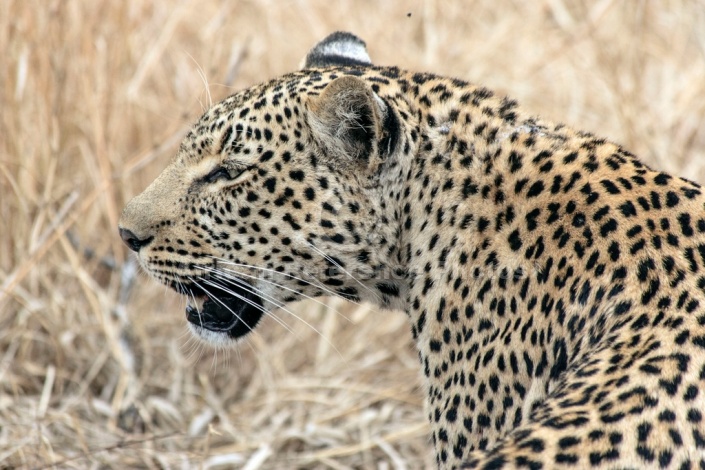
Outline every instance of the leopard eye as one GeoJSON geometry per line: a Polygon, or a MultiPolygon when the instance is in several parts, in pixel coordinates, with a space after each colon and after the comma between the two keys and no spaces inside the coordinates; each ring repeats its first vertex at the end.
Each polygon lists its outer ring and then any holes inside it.
{"type": "Polygon", "coordinates": [[[218,166],[200,180],[204,183],[209,184],[214,183],[218,181],[233,181],[237,179],[245,173],[255,167],[254,166],[250,166],[246,168],[229,168],[222,166],[218,166]]]}
{"type": "Polygon", "coordinates": [[[219,166],[214,169],[203,178],[204,183],[213,183],[220,180],[229,180],[233,179],[229,171],[225,167],[219,166]]]}

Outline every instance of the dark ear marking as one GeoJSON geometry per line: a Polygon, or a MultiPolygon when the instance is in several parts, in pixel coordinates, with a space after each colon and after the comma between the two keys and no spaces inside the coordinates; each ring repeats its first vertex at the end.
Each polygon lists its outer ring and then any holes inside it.
{"type": "Polygon", "coordinates": [[[399,122],[392,108],[386,103],[386,113],[385,111],[382,127],[382,134],[379,145],[379,152],[380,158],[384,159],[393,153],[396,148],[399,137],[400,129],[399,122]]]}
{"type": "Polygon", "coordinates": [[[302,67],[303,69],[314,68],[321,68],[331,66],[368,66],[372,65],[371,60],[367,52],[365,42],[358,37],[350,33],[337,31],[331,34],[314,46],[307,55],[304,60],[302,67]]]}

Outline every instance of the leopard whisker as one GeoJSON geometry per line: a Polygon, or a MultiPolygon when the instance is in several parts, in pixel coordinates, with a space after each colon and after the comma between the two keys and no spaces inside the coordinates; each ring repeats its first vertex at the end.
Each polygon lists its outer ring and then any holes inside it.
{"type": "MultiPolygon", "coordinates": [[[[223,280],[229,282],[236,282],[240,288],[246,291],[260,296],[274,304],[276,307],[281,309],[308,327],[322,338],[342,357],[342,355],[332,342],[322,333],[310,323],[281,304],[271,297],[266,295],[259,289],[253,287],[244,281],[236,278],[228,279],[219,279],[216,273],[216,278],[214,283],[213,278],[202,281],[229,293],[230,293],[239,298],[244,299],[236,293],[232,291],[225,285],[221,285],[219,281],[223,280]]],[[[283,326],[291,333],[294,333],[280,319],[258,306],[257,307],[259,308],[266,314],[274,319],[283,326]]]]}
{"type": "MultiPolygon", "coordinates": [[[[182,333],[181,338],[187,336],[183,346],[187,351],[186,360],[190,362],[194,362],[200,359],[200,355],[202,355],[202,350],[200,347],[200,343],[196,341],[194,336],[189,333],[188,328],[182,333]],[[194,357],[199,354],[199,358],[194,357]]],[[[185,287],[182,281],[178,277],[175,281],[181,290],[186,291],[185,287]]],[[[169,291],[168,286],[164,285],[164,296],[169,291]]],[[[189,300],[185,300],[185,304],[187,304],[189,300]]],[[[184,305],[185,309],[186,305],[184,305]]]]}
{"type": "MultiPolygon", "coordinates": [[[[179,280],[179,285],[184,288],[187,292],[187,296],[190,296],[193,300],[195,306],[197,304],[196,297],[192,290],[191,289],[186,287],[179,280]]],[[[200,309],[196,309],[199,318],[200,326],[203,327],[202,322],[202,318],[200,309]]],[[[197,284],[197,283],[194,279],[190,278],[189,280],[197,284]]],[[[213,297],[211,296],[209,295],[209,297],[213,297]]]]}
{"type": "Polygon", "coordinates": [[[232,276],[237,277],[244,277],[250,279],[262,281],[267,283],[275,287],[300,295],[304,298],[312,301],[331,310],[336,314],[345,319],[346,321],[351,322],[349,318],[337,310],[313,296],[310,296],[300,291],[283,285],[269,279],[263,278],[229,269],[222,269],[203,268],[208,272],[215,274],[228,274],[228,279],[232,279],[232,276]]]}
{"type": "MultiPolygon", "coordinates": [[[[273,298],[265,294],[260,290],[241,280],[236,277],[229,277],[219,276],[218,273],[213,273],[211,278],[204,281],[215,287],[233,295],[240,299],[245,301],[251,305],[253,304],[251,300],[245,299],[240,295],[229,289],[227,283],[235,283],[243,290],[249,293],[257,295],[271,302],[276,308],[280,308],[294,316],[297,316],[283,306],[285,305],[273,298]]],[[[258,305],[255,306],[266,315],[271,317],[291,333],[294,332],[288,328],[288,326],[270,312],[258,305]]]]}
{"type": "MultiPolygon", "coordinates": [[[[338,293],[322,284],[320,280],[316,279],[315,276],[309,273],[305,272],[304,273],[312,277],[315,282],[315,284],[310,281],[304,279],[288,273],[282,272],[269,268],[265,268],[247,264],[237,263],[224,259],[210,256],[220,264],[232,265],[233,266],[254,269],[265,272],[277,274],[298,281],[314,286],[331,296],[338,296],[338,293]]],[[[358,302],[352,302],[358,304],[358,302]]]]}
{"type": "Polygon", "coordinates": [[[189,332],[187,327],[181,335],[182,339],[186,335],[186,340],[183,347],[186,348],[187,352],[186,360],[190,362],[196,362],[200,361],[204,353],[205,349],[205,345],[197,340],[195,336],[189,332]]]}
{"type": "MultiPolygon", "coordinates": [[[[230,294],[260,311],[264,314],[272,318],[289,332],[293,333],[291,329],[284,323],[261,306],[251,300],[244,297],[228,288],[226,284],[222,283],[220,279],[214,278],[202,280],[202,283],[212,286],[230,294]]],[[[223,302],[215,297],[209,294],[212,299],[224,307],[228,310],[251,331],[255,329],[245,322],[223,302]]],[[[250,293],[260,295],[257,291],[249,289],[250,286],[243,282],[236,279],[232,279],[227,282],[234,282],[239,281],[238,286],[250,293]]],[[[279,309],[284,307],[277,305],[279,309]]]]}
{"type": "MultiPolygon", "coordinates": [[[[327,304],[313,297],[308,296],[300,292],[269,280],[257,278],[256,276],[249,275],[230,270],[225,270],[217,271],[213,270],[212,272],[214,276],[222,279],[226,279],[229,281],[242,282],[237,276],[241,276],[266,282],[276,287],[300,294],[305,298],[309,299],[330,310],[347,321],[348,322],[353,323],[350,319],[336,309],[332,308],[327,304]],[[230,273],[235,273],[234,275],[230,273]]],[[[284,308],[284,304],[277,302],[270,296],[265,295],[261,290],[257,289],[257,294],[273,303],[277,308],[281,308],[291,314],[295,316],[293,313],[284,308]]],[[[248,290],[246,286],[239,285],[245,290],[248,290]]]]}

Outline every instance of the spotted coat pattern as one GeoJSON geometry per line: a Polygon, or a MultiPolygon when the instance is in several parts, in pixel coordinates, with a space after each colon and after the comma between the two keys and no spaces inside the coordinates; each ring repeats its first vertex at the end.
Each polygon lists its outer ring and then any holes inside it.
{"type": "MultiPolygon", "coordinates": [[[[128,204],[120,221],[123,237],[138,254],[141,264],[154,278],[188,295],[218,272],[236,276],[258,295],[266,312],[305,296],[336,295],[405,311],[420,355],[437,463],[442,467],[486,468],[705,468],[705,198],[698,184],[651,169],[622,147],[607,140],[526,114],[514,101],[464,81],[368,64],[363,60],[325,62],[318,53],[316,65],[237,93],[208,110],[186,137],[173,161],[147,190],[128,204]]],[[[232,342],[226,333],[192,325],[195,333],[217,344],[232,342]]]]}

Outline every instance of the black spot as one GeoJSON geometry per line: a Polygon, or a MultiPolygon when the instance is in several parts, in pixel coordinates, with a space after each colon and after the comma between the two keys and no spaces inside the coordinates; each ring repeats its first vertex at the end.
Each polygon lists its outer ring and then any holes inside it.
{"type": "Polygon", "coordinates": [[[541,180],[539,180],[532,184],[527,193],[527,198],[531,198],[540,195],[543,191],[545,187],[544,184],[541,180]]]}
{"type": "Polygon", "coordinates": [[[670,208],[672,208],[678,205],[679,201],[679,197],[676,193],[672,191],[668,191],[666,195],[666,206],[670,208]]]}
{"type": "Polygon", "coordinates": [[[665,173],[659,173],[654,179],[654,183],[661,186],[664,186],[668,184],[668,180],[672,178],[671,176],[665,173]]]}
{"type": "Polygon", "coordinates": [[[616,220],[612,218],[602,225],[600,229],[600,233],[602,237],[606,237],[609,234],[617,230],[618,225],[616,220]]]}
{"type": "Polygon", "coordinates": [[[478,186],[472,182],[471,177],[470,179],[469,177],[464,180],[463,185],[462,192],[463,198],[466,198],[470,196],[478,193],[478,186]]]}
{"type": "Polygon", "coordinates": [[[522,244],[522,242],[519,231],[515,229],[509,236],[508,239],[510,246],[510,247],[513,251],[517,251],[521,248],[522,244]]]}
{"type": "Polygon", "coordinates": [[[394,284],[388,283],[377,283],[376,288],[383,294],[392,297],[399,297],[399,291],[398,287],[394,284]]]}
{"type": "Polygon", "coordinates": [[[276,189],[276,179],[272,177],[267,179],[263,183],[265,187],[270,193],[274,193],[276,189]]]}
{"type": "Polygon", "coordinates": [[[230,138],[232,136],[233,130],[232,126],[229,126],[226,130],[221,140],[221,142],[220,149],[218,153],[222,153],[230,138]]]}
{"type": "Polygon", "coordinates": [[[690,237],[695,233],[691,225],[691,218],[690,214],[686,213],[681,213],[678,217],[678,221],[681,227],[681,230],[684,236],[690,237]]]}
{"type": "Polygon", "coordinates": [[[631,201],[627,201],[620,205],[619,208],[620,212],[626,217],[630,217],[636,215],[636,209],[632,202],[631,201]]]}
{"type": "Polygon", "coordinates": [[[621,191],[619,189],[614,183],[608,180],[601,180],[600,182],[605,189],[606,189],[608,193],[613,194],[620,194],[621,191]]]}
{"type": "Polygon", "coordinates": [[[259,159],[260,162],[265,162],[271,159],[274,155],[274,153],[270,150],[263,152],[259,159]]]}

